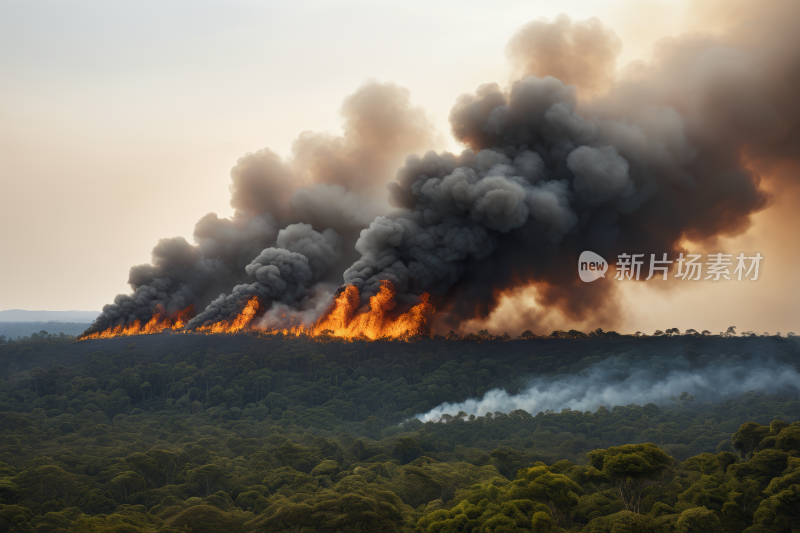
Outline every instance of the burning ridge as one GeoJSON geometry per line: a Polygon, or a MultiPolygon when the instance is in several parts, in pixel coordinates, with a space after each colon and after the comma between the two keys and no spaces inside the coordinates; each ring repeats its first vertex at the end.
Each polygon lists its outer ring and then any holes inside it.
{"type": "Polygon", "coordinates": [[[191,306],[172,314],[167,313],[163,306],[157,305],[150,320],[143,324],[139,319],[137,319],[127,324],[122,324],[100,331],[92,333],[85,333],[77,338],[81,340],[104,338],[109,338],[121,336],[148,335],[147,334],[160,333],[165,330],[182,330],[186,325],[194,313],[193,307],[191,306]]]}
{"type": "Polygon", "coordinates": [[[347,340],[377,340],[381,339],[408,340],[427,333],[429,316],[435,312],[434,306],[429,303],[429,295],[423,294],[420,302],[401,314],[393,313],[397,305],[395,300],[396,292],[392,284],[386,280],[376,295],[370,297],[368,310],[362,309],[359,289],[353,285],[342,287],[330,308],[316,323],[306,326],[302,324],[285,328],[277,328],[258,325],[259,312],[264,309],[257,296],[250,297],[239,314],[214,323],[193,328],[189,326],[191,307],[170,316],[161,308],[154,313],[153,318],[143,326],[138,320],[128,325],[119,325],[99,332],[81,335],[80,340],[151,334],[168,330],[209,334],[229,334],[252,330],[258,330],[294,337],[305,337],[314,339],[337,338],[347,340]]]}

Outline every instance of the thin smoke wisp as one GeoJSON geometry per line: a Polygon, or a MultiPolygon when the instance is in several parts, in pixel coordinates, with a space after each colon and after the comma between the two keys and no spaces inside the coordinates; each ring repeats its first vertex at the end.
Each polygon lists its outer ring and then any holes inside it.
{"type": "Polygon", "coordinates": [[[487,413],[508,413],[520,409],[534,415],[548,410],[559,411],[566,408],[582,411],[596,411],[601,405],[609,409],[617,405],[674,404],[670,399],[687,391],[698,402],[720,401],[753,390],[797,393],[800,389],[800,375],[793,365],[772,357],[743,360],[738,356],[701,356],[700,366],[692,365],[684,356],[672,357],[655,356],[646,360],[624,353],[592,365],[575,374],[563,374],[547,377],[533,377],[524,390],[513,395],[501,389],[491,389],[481,398],[472,398],[460,403],[445,403],[416,417],[424,422],[442,420],[443,415],[457,416],[461,411],[468,415],[483,416],[487,413]]]}

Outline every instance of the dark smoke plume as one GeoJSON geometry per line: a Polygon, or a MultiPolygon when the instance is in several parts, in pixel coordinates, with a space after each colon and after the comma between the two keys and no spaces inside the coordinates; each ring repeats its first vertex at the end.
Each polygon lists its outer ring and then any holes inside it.
{"type": "Polygon", "coordinates": [[[172,313],[192,304],[201,313],[191,322],[191,327],[212,323],[237,312],[251,296],[258,295],[268,307],[274,302],[301,310],[318,309],[325,293],[331,293],[341,282],[341,272],[359,255],[351,250],[359,231],[387,209],[386,201],[373,191],[384,188],[407,153],[430,146],[434,129],[423,111],[411,105],[409,91],[394,84],[369,82],[346,99],[343,105],[344,131],[342,137],[304,131],[294,143],[292,157],[286,162],[268,148],[244,155],[231,170],[231,205],[236,211],[230,220],[210,213],[196,222],[193,245],[181,237],[162,239],[153,251],[151,264],[132,266],[128,281],[134,293],[118,295],[112,304],[107,304],[87,334],[137,320],[147,322],[159,304],[172,313]]]}
{"type": "MultiPolygon", "coordinates": [[[[385,279],[393,281],[400,301],[413,302],[423,291],[433,294],[438,308],[436,329],[457,329],[464,320],[487,318],[503,294],[522,286],[536,286],[540,306],[560,311],[568,320],[613,322],[619,314],[613,283],[582,284],[573,270],[580,251],[591,250],[611,259],[619,253],[676,254],[684,237],[700,243],[747,230],[752,215],[770,202],[748,160],[777,163],[800,155],[800,75],[800,41],[791,21],[800,20],[800,3],[773,1],[739,14],[742,24],[729,23],[727,31],[715,36],[691,35],[657,42],[653,60],[614,71],[620,40],[597,20],[575,23],[564,17],[523,26],[510,42],[506,51],[519,72],[528,74],[506,88],[490,83],[458,98],[449,116],[453,134],[467,148],[460,154],[430,152],[408,156],[385,194],[396,160],[431,145],[433,131],[424,113],[410,104],[408,91],[391,84],[368,83],[344,101],[344,135],[302,133],[294,143],[292,158],[286,162],[267,149],[244,156],[231,171],[233,219],[222,219],[211,213],[197,223],[193,245],[180,238],[162,240],[154,250],[152,264],[132,267],[129,281],[134,292],[105,307],[90,332],[135,319],[146,320],[159,303],[172,312],[191,304],[200,312],[190,327],[211,323],[236,313],[253,294],[263,299],[268,319],[288,310],[313,320],[341,283],[359,285],[365,303],[385,279]]],[[[509,320],[509,329],[536,327],[509,320]]]]}

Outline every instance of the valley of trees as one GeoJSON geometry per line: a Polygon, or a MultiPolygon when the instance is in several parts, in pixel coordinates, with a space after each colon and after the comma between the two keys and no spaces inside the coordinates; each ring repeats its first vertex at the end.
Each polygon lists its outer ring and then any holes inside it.
{"type": "Polygon", "coordinates": [[[501,388],[513,394],[524,389],[530,377],[578,374],[607,359],[646,363],[657,373],[681,365],[686,368],[731,368],[757,356],[796,370],[800,362],[797,340],[777,337],[724,338],[681,335],[640,338],[620,336],[550,339],[476,341],[423,339],[417,342],[315,342],[297,339],[169,334],[81,342],[47,334],[0,346],[0,530],[16,532],[494,532],[800,532],[800,402],[797,393],[766,388],[711,402],[690,390],[656,404],[599,407],[596,411],[556,410],[445,416],[443,421],[424,423],[414,417],[446,402],[459,402],[501,388]]]}

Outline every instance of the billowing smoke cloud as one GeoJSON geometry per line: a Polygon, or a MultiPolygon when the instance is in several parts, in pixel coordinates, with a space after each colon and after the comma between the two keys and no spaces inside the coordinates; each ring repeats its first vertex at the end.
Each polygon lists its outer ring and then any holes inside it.
{"type": "Polygon", "coordinates": [[[613,283],[582,284],[573,270],[580,251],[591,250],[608,258],[624,253],[677,254],[683,237],[700,243],[747,230],[753,214],[769,204],[758,175],[747,167],[748,158],[776,162],[797,159],[800,153],[800,40],[791,22],[800,18],[800,4],[773,0],[741,16],[742,25],[715,36],[696,35],[660,41],[650,63],[637,63],[615,73],[619,40],[596,20],[573,22],[563,16],[553,22],[534,22],[519,30],[506,49],[512,61],[526,75],[506,88],[490,83],[458,98],[449,116],[454,137],[467,147],[461,154],[427,152],[409,156],[395,176],[396,165],[409,153],[422,153],[435,137],[425,113],[411,105],[407,91],[393,84],[368,83],[346,99],[341,109],[345,122],[342,136],[305,132],[295,141],[289,161],[266,149],[243,156],[231,172],[231,205],[237,210],[230,220],[210,214],[197,222],[193,245],[180,238],[162,240],[154,250],[152,264],[132,267],[129,282],[134,292],[105,307],[90,332],[135,319],[146,320],[158,304],[176,310],[193,304],[199,313],[191,327],[223,319],[238,311],[253,294],[262,298],[269,317],[300,312],[306,321],[334,286],[356,284],[365,300],[376,293],[382,280],[392,280],[400,300],[412,303],[423,291],[433,294],[438,311],[433,325],[437,329],[458,329],[466,320],[483,320],[497,307],[499,297],[525,284],[535,286],[540,308],[558,310],[568,321],[613,323],[619,314],[613,283]]]}
{"type": "Polygon", "coordinates": [[[498,292],[525,282],[546,285],[545,302],[579,318],[593,311],[586,300],[599,300],[612,289],[609,283],[590,290],[575,277],[571,267],[582,250],[590,249],[609,256],[621,250],[654,253],[673,252],[682,234],[700,231],[712,236],[728,230],[726,219],[737,225],[766,203],[755,177],[738,166],[735,158],[705,157],[691,143],[684,121],[673,109],[659,108],[613,120],[584,117],[575,112],[575,89],[554,78],[526,77],[505,92],[496,86],[485,86],[473,95],[462,96],[450,115],[454,132],[474,148],[457,156],[429,153],[422,158],[410,157],[390,190],[390,200],[405,211],[390,218],[378,218],[361,236],[355,247],[363,257],[345,272],[345,281],[365,287],[365,295],[375,291],[380,279],[391,279],[400,291],[429,291],[450,303],[457,293],[470,293],[471,305],[449,305],[449,324],[480,316],[492,308],[498,292]],[[702,209],[703,219],[695,218],[702,209]]]}
{"type": "Polygon", "coordinates": [[[187,327],[192,328],[209,325],[239,313],[249,299],[255,296],[263,302],[270,302],[303,307],[315,296],[308,292],[314,283],[320,280],[338,257],[340,237],[333,229],[327,229],[321,233],[315,232],[309,224],[293,224],[278,232],[276,247],[266,248],[245,267],[245,272],[256,282],[235,286],[230,295],[223,294],[213,301],[200,313],[190,321],[187,327]]]}
{"type": "MultiPolygon", "coordinates": [[[[358,240],[363,258],[345,273],[345,280],[373,291],[383,277],[416,295],[423,289],[441,297],[436,328],[456,329],[468,319],[485,319],[496,307],[500,296],[522,285],[536,285],[540,308],[559,310],[569,321],[613,323],[620,314],[612,283],[584,285],[573,272],[579,252],[589,249],[609,258],[623,252],[676,256],[683,238],[701,242],[739,233],[750,227],[751,215],[767,206],[769,199],[742,154],[757,153],[763,158],[797,158],[798,104],[785,96],[789,87],[800,91],[800,79],[791,74],[800,54],[800,43],[783,20],[799,11],[796,4],[777,2],[781,7],[746,22],[747,30],[716,37],[690,36],[659,42],[652,63],[633,65],[603,96],[578,107],[577,89],[547,74],[566,76],[557,62],[549,67],[537,46],[521,47],[520,42],[549,41],[557,34],[564,43],[574,41],[578,26],[609,44],[615,39],[594,22],[575,25],[565,19],[526,26],[512,41],[509,54],[530,53],[538,77],[525,77],[505,89],[491,83],[459,98],[450,115],[453,134],[470,148],[460,155],[427,153],[423,158],[411,156],[390,188],[390,201],[405,211],[374,223],[358,240]],[[453,249],[445,239],[453,226],[469,232],[471,249],[453,249]],[[396,228],[390,239],[375,238],[384,235],[388,226],[396,228]]],[[[509,316],[508,327],[529,328],[536,324],[518,324],[509,316]]]]}
{"type": "Polygon", "coordinates": [[[611,29],[606,27],[596,17],[583,21],[573,21],[565,15],[560,15],[552,22],[541,20],[531,22],[522,27],[511,39],[507,45],[506,52],[520,77],[531,75],[539,77],[552,76],[561,80],[566,84],[578,86],[582,93],[596,93],[608,88],[615,78],[616,60],[622,49],[622,42],[611,29]]]}
{"type": "Polygon", "coordinates": [[[308,313],[319,312],[320,302],[341,283],[341,272],[359,256],[351,249],[359,231],[388,209],[383,191],[407,153],[426,148],[433,142],[434,129],[424,112],[411,104],[408,90],[391,83],[369,82],[345,99],[342,109],[345,130],[341,136],[304,132],[295,141],[291,158],[285,161],[267,148],[241,157],[231,172],[231,205],[236,211],[230,220],[210,213],[196,222],[193,245],[180,237],[161,240],[153,250],[151,263],[132,267],[128,281],[134,294],[117,296],[112,304],[106,305],[88,333],[136,320],[148,321],[158,304],[173,313],[192,304],[200,314],[191,322],[192,327],[219,320],[238,312],[252,296],[259,296],[268,310],[275,303],[308,313]]]}
{"type": "Polygon", "coordinates": [[[439,421],[444,414],[453,416],[463,411],[468,415],[480,416],[497,412],[507,413],[519,409],[535,414],[549,410],[559,411],[567,408],[580,411],[596,411],[601,405],[610,408],[618,405],[673,404],[670,397],[678,397],[686,391],[699,402],[719,401],[753,390],[767,391],[771,393],[790,392],[796,394],[800,388],[800,375],[792,364],[771,358],[767,359],[755,358],[744,362],[740,357],[720,355],[715,360],[708,356],[705,367],[694,368],[685,357],[654,356],[646,360],[635,358],[626,353],[587,367],[576,374],[562,374],[551,377],[537,377],[530,380],[526,389],[512,396],[502,389],[492,389],[481,398],[453,404],[447,403],[416,417],[423,421],[439,421]]]}
{"type": "Polygon", "coordinates": [[[368,193],[383,192],[386,181],[394,172],[398,163],[398,154],[404,155],[431,146],[434,138],[434,129],[424,111],[411,105],[409,90],[393,84],[381,84],[371,83],[346,98],[340,111],[345,120],[343,136],[335,136],[305,131],[295,142],[293,147],[295,171],[304,182],[343,186],[348,190],[368,193]]]}

